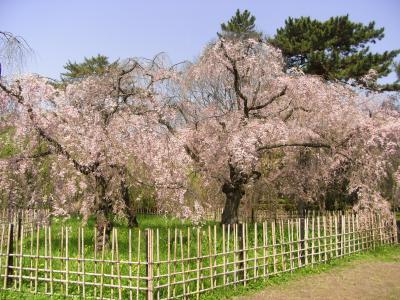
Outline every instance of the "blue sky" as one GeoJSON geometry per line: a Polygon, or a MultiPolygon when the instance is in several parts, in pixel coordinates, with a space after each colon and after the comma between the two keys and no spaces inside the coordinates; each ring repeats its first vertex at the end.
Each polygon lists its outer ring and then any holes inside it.
{"type": "MultiPolygon", "coordinates": [[[[200,53],[205,44],[215,37],[221,23],[229,19],[237,8],[250,10],[257,18],[256,22],[258,29],[269,35],[273,35],[278,27],[282,26],[287,17],[309,16],[323,20],[332,16],[348,14],[352,20],[365,23],[374,20],[378,27],[385,27],[385,38],[372,47],[377,51],[392,50],[400,47],[400,0],[366,0],[284,1],[232,1],[224,0],[183,1],[171,0],[167,1],[67,0],[0,0],[0,30],[8,31],[24,37],[35,52],[34,56],[28,61],[24,71],[37,73],[54,78],[59,78],[59,74],[63,71],[63,66],[68,60],[81,61],[84,56],[91,56],[99,53],[108,56],[112,59],[131,57],[151,57],[162,51],[166,52],[173,62],[193,59],[200,53]]],[[[386,82],[395,79],[393,74],[386,82]]]]}

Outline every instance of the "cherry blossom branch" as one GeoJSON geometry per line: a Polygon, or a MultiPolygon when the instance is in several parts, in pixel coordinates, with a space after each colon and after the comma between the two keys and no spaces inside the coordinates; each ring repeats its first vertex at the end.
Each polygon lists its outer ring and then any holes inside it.
{"type": "Polygon", "coordinates": [[[237,67],[236,62],[232,57],[230,57],[223,42],[223,40],[221,40],[221,46],[224,52],[225,57],[226,57],[231,64],[232,67],[227,69],[233,74],[234,78],[234,88],[235,92],[238,97],[238,98],[242,99],[243,103],[243,111],[246,118],[249,118],[248,98],[242,93],[240,85],[240,75],[237,67]]]}
{"type": "Polygon", "coordinates": [[[314,142],[316,143],[311,142],[308,142],[304,143],[282,143],[267,145],[259,147],[257,149],[258,152],[279,148],[290,147],[300,147],[319,148],[326,148],[330,149],[332,148],[331,145],[322,143],[314,142]]]}
{"type": "Polygon", "coordinates": [[[269,105],[271,104],[276,100],[286,94],[287,86],[285,86],[282,90],[282,91],[272,97],[266,102],[262,104],[255,106],[250,107],[249,106],[248,111],[257,110],[264,108],[269,105]]]}
{"type": "Polygon", "coordinates": [[[23,156],[13,157],[9,159],[11,161],[17,163],[21,161],[31,159],[35,159],[47,156],[53,154],[50,150],[46,150],[46,151],[33,154],[34,155],[23,156]]]}
{"type": "Polygon", "coordinates": [[[76,169],[83,174],[87,175],[93,172],[96,168],[97,164],[95,163],[89,166],[84,165],[80,163],[75,159],[71,155],[60,143],[46,133],[43,128],[39,127],[35,121],[35,118],[32,107],[28,104],[25,103],[25,100],[21,93],[22,93],[22,88],[18,81],[18,93],[13,91],[5,86],[0,81],[0,88],[9,95],[14,97],[21,106],[25,107],[28,113],[29,118],[32,122],[34,128],[39,135],[41,137],[48,142],[54,149],[56,153],[63,155],[66,159],[71,161],[76,169]]]}

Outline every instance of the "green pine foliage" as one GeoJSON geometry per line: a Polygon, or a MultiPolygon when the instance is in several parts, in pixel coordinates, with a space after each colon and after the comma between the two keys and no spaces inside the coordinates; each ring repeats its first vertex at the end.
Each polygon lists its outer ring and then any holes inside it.
{"type": "Polygon", "coordinates": [[[116,62],[110,63],[108,57],[98,54],[99,55],[88,58],[85,57],[83,62],[81,63],[74,62],[68,61],[64,68],[66,72],[61,74],[61,78],[63,82],[70,82],[81,79],[88,76],[93,75],[102,75],[112,66],[116,65],[116,62]]]}
{"type": "Polygon", "coordinates": [[[338,79],[338,80],[347,81],[351,79],[361,82],[362,77],[366,75],[370,69],[374,69],[377,73],[378,78],[384,77],[390,73],[393,60],[400,52],[400,50],[386,51],[382,53],[371,53],[369,46],[384,37],[384,28],[375,28],[375,23],[371,21],[368,25],[352,22],[347,15],[343,16],[332,17],[326,21],[314,20],[309,17],[303,17],[296,19],[289,17],[285,22],[285,26],[278,29],[276,35],[269,40],[272,44],[281,49],[284,55],[287,59],[287,68],[299,67],[306,73],[319,75],[329,80],[338,79]]]}
{"type": "Polygon", "coordinates": [[[397,81],[394,83],[400,84],[400,63],[395,63],[394,66],[394,70],[396,73],[397,77],[397,81]]]}
{"type": "Polygon", "coordinates": [[[261,38],[262,34],[255,29],[255,23],[256,17],[251,14],[248,10],[244,10],[242,13],[238,8],[236,12],[227,23],[221,23],[221,32],[217,35],[221,37],[240,38],[261,38]]]}

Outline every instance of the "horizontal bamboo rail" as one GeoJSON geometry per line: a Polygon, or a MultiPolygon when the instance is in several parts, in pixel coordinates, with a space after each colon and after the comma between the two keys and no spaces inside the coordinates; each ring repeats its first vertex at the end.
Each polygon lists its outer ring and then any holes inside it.
{"type": "Polygon", "coordinates": [[[101,245],[97,245],[96,231],[88,228],[75,228],[52,225],[47,225],[25,228],[24,224],[0,224],[0,289],[16,290],[34,293],[52,295],[77,296],[90,299],[180,299],[199,298],[202,293],[221,287],[244,285],[260,278],[267,280],[270,276],[317,264],[377,247],[381,245],[397,243],[397,229],[395,219],[388,221],[375,214],[361,217],[354,214],[329,213],[312,217],[268,221],[261,223],[214,226],[147,229],[143,232],[139,229],[113,229],[111,233],[110,244],[106,245],[104,231],[101,245]],[[22,234],[14,234],[17,230],[22,234]]]}

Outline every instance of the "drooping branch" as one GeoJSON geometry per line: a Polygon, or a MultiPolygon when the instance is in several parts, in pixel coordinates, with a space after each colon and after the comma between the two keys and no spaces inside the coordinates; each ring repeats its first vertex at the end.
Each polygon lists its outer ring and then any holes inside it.
{"type": "Polygon", "coordinates": [[[56,140],[45,132],[46,131],[35,122],[35,118],[32,107],[26,103],[24,98],[22,95],[22,88],[18,83],[18,93],[8,88],[0,82],[0,88],[9,95],[17,99],[17,102],[26,109],[30,120],[32,121],[33,126],[35,130],[39,135],[42,138],[50,144],[54,150],[54,153],[60,154],[64,156],[68,160],[72,161],[74,168],[83,174],[87,175],[93,172],[97,168],[98,164],[96,162],[88,166],[82,164],[72,157],[70,153],[56,140]]]}

